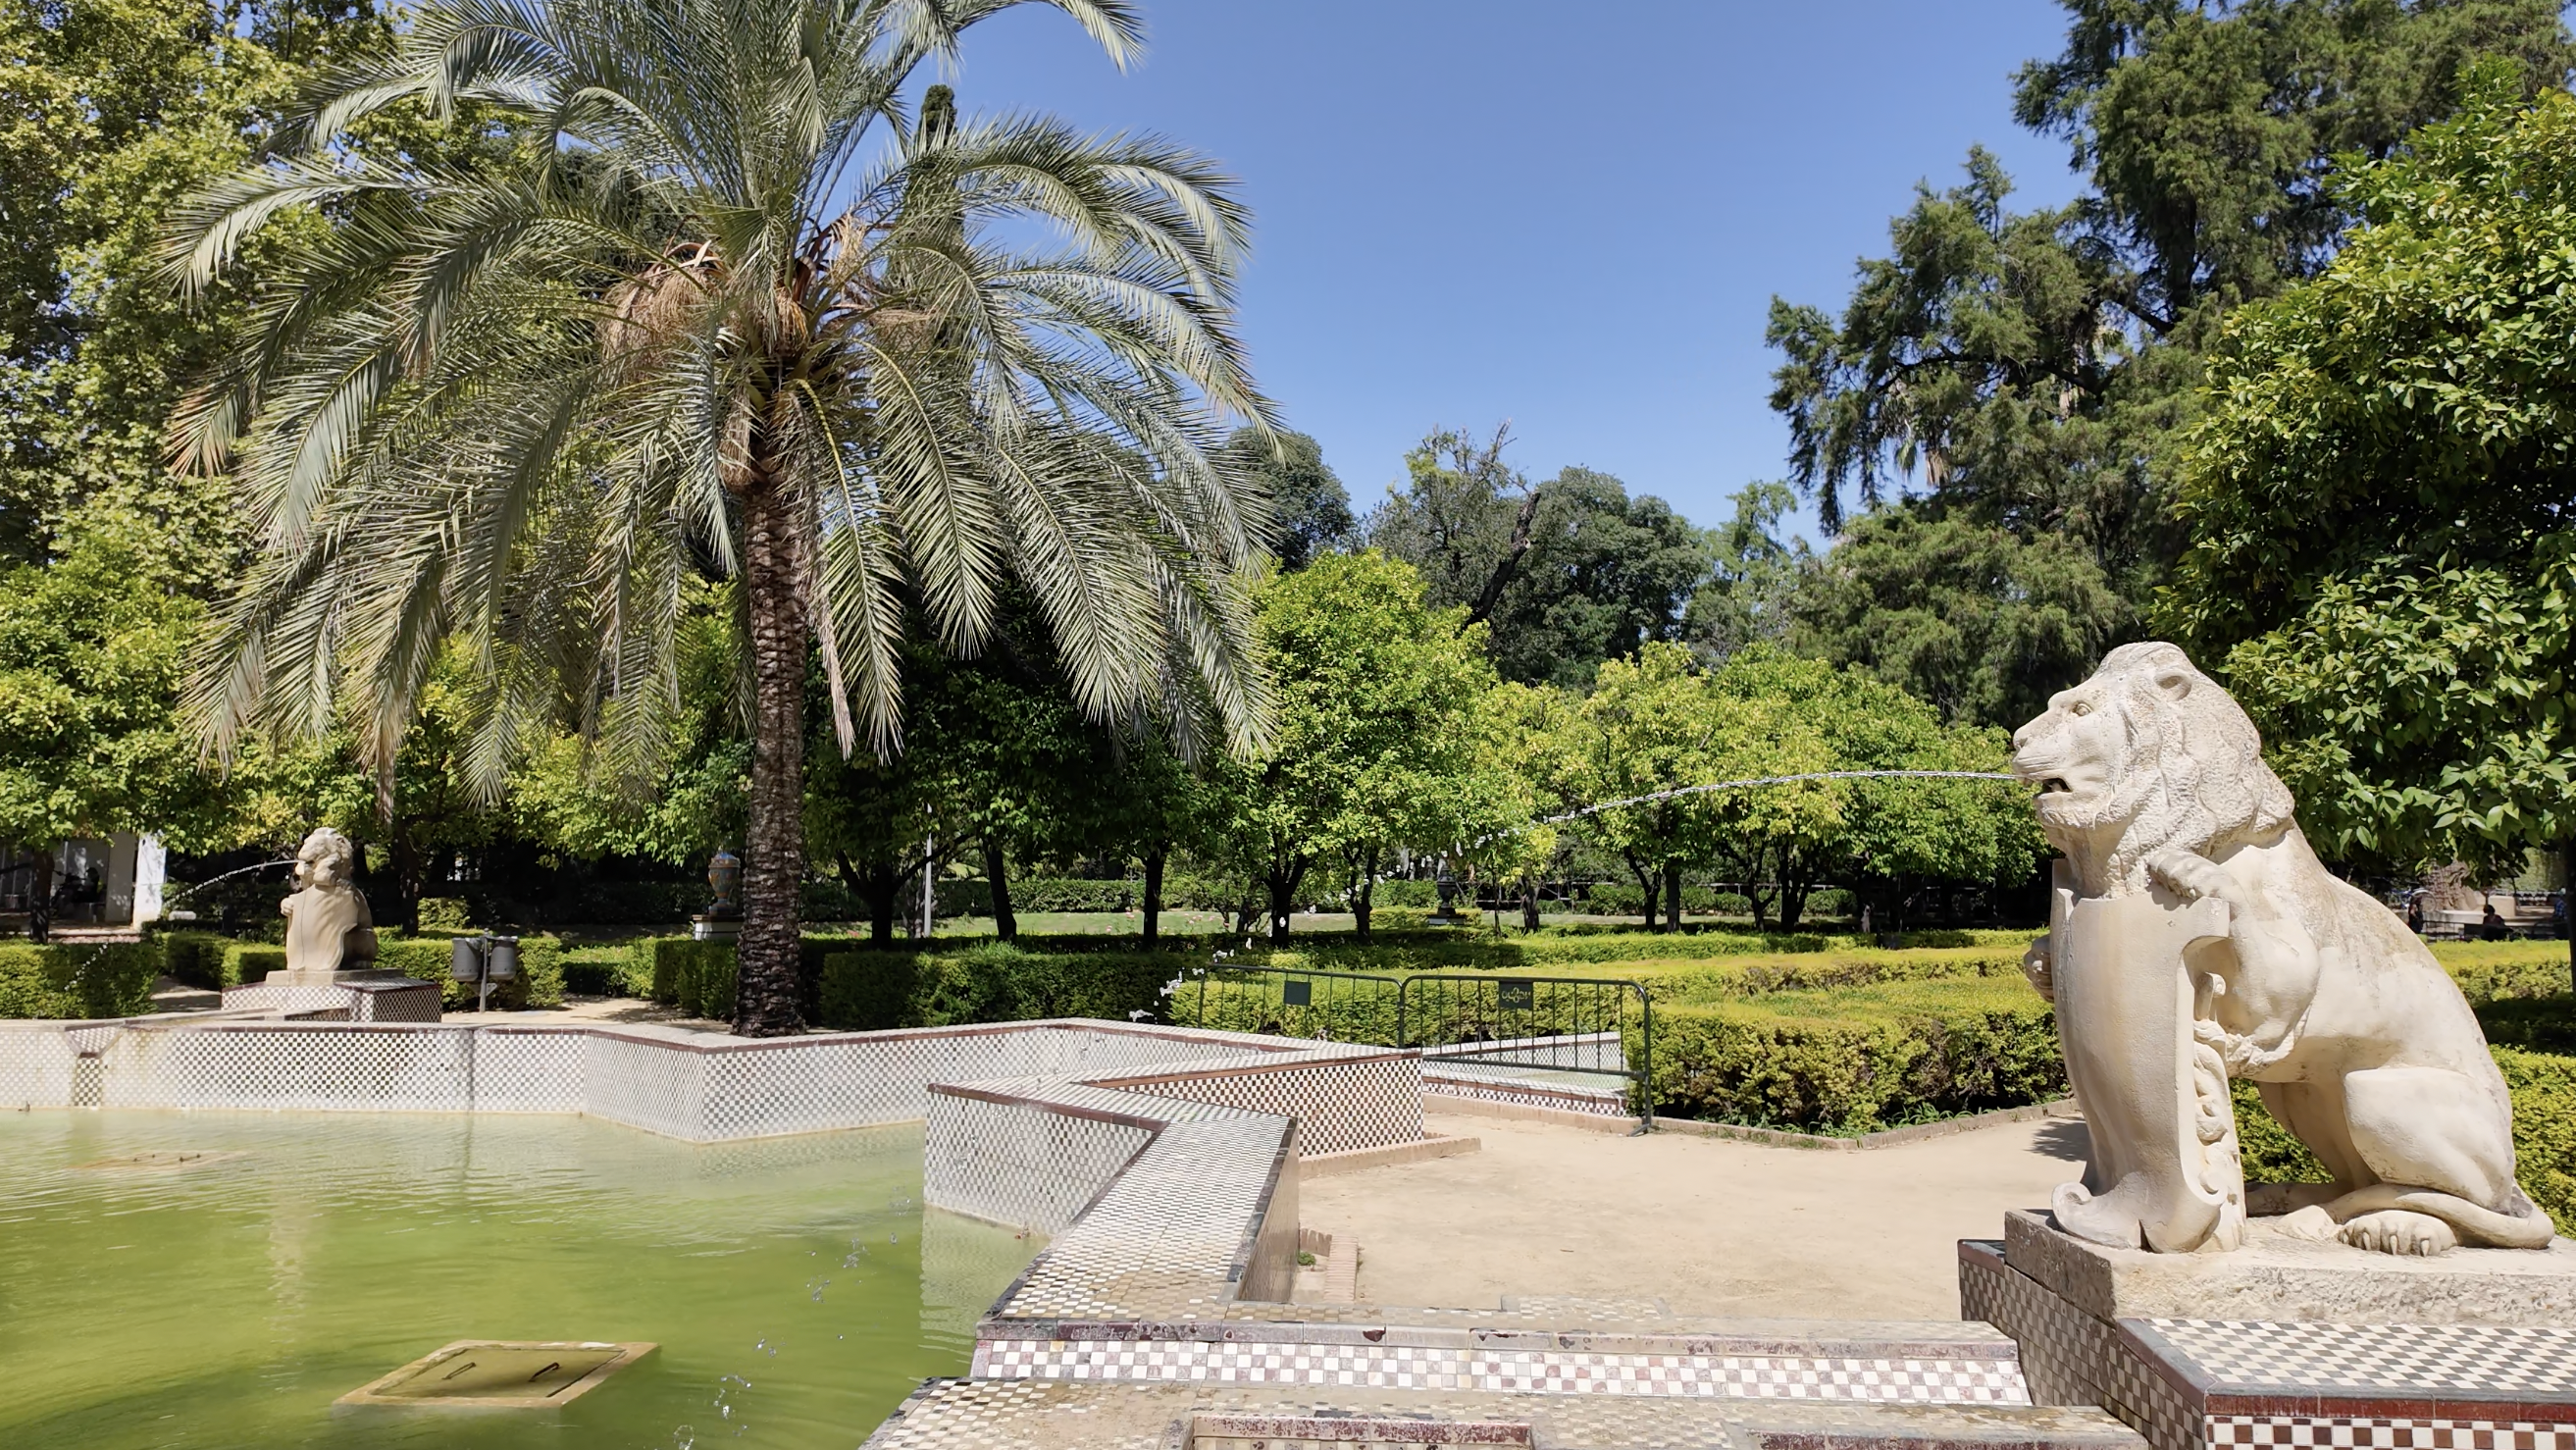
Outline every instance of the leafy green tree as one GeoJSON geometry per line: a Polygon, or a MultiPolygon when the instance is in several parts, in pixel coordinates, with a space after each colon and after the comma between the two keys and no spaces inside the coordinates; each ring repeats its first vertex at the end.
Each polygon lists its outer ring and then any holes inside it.
{"type": "Polygon", "coordinates": [[[1641,648],[1634,660],[1607,660],[1600,665],[1591,691],[1571,713],[1570,765],[1559,772],[1559,792],[1594,807],[1634,799],[1640,801],[1586,815],[1574,829],[1625,864],[1642,889],[1647,929],[1655,929],[1661,902],[1665,929],[1678,929],[1682,873],[1711,859],[1717,850],[1714,831],[1724,803],[1707,794],[1638,799],[1725,779],[1726,766],[1741,762],[1748,720],[1726,716],[1686,646],[1658,642],[1641,648]]]}
{"type": "MultiPolygon", "coordinates": [[[[466,640],[482,673],[484,788],[496,789],[529,714],[567,701],[616,758],[651,759],[676,708],[671,621],[692,567],[740,579],[751,750],[737,1031],[795,1031],[807,659],[818,646],[841,748],[900,742],[901,646],[916,615],[944,649],[971,654],[992,637],[1006,584],[1033,595],[1087,714],[1128,719],[1181,697],[1249,745],[1263,713],[1240,570],[1267,527],[1258,503],[1212,462],[1224,414],[1267,424],[1229,323],[1247,216],[1213,165],[1156,139],[1087,139],[1043,117],[962,122],[943,88],[907,115],[903,89],[923,61],[953,55],[966,26],[1010,6],[845,5],[800,0],[508,0],[419,10],[384,58],[347,67],[299,132],[304,148],[214,186],[173,231],[174,267],[194,292],[232,274],[252,236],[276,237],[253,332],[182,418],[181,448],[198,467],[238,466],[253,534],[266,542],[192,700],[218,748],[251,728],[310,729],[351,709],[373,760],[391,761],[441,640],[466,640]],[[359,120],[415,99],[441,113],[463,98],[528,138],[506,163],[446,168],[340,144],[359,120]],[[282,234],[271,223],[320,209],[330,229],[282,234]]],[[[1115,0],[1055,0],[1117,61],[1136,51],[1139,21],[1115,0]]]]}
{"type": "MultiPolygon", "coordinates": [[[[2090,191],[2069,206],[2017,213],[2008,208],[2009,182],[1990,155],[1972,151],[1962,187],[1920,190],[1913,207],[1892,223],[1889,255],[1867,261],[1840,316],[1775,300],[1769,337],[1784,352],[1771,401],[1791,424],[1793,483],[1816,498],[1827,531],[1841,531],[1846,499],[2005,532],[2025,546],[2048,540],[2088,556],[2093,580],[2054,558],[2045,569],[2068,601],[2113,595],[2122,607],[2087,653],[2129,634],[2184,542],[2170,514],[2184,433],[2197,415],[2202,367],[2227,308],[2268,295],[2324,266],[2349,210],[2322,181],[2339,153],[2387,154],[2411,128],[2458,105],[2463,69],[2479,56],[2510,57],[2532,89],[2561,80],[2576,52],[2551,0],[2240,0],[2063,0],[2071,21],[2065,52],[2023,68],[2015,108],[2021,123],[2063,138],[2090,191]],[[1920,485],[1917,498],[1890,497],[1901,480],[1920,485]]],[[[1904,594],[1924,563],[1874,546],[1843,572],[1858,588],[1904,594]]],[[[2007,677],[2034,665],[2012,630],[1995,630],[1992,656],[1966,672],[2007,677]]],[[[2044,695],[2081,675],[2070,650],[2024,692],[2044,695]]],[[[1991,575],[2004,603],[2026,570],[1991,575]]],[[[1815,642],[1838,650],[1868,637],[1847,632],[1815,642]]]]}
{"type": "Polygon", "coordinates": [[[1540,881],[1566,855],[1567,837],[1558,825],[1540,823],[1581,807],[1582,737],[1577,725],[1578,696],[1556,687],[1506,681],[1484,694],[1478,713],[1482,771],[1495,813],[1507,825],[1466,845],[1463,855],[1498,881],[1518,881],[1525,929],[1536,932],[1542,924],[1540,881]]]}
{"type": "Polygon", "coordinates": [[[1250,861],[1267,895],[1271,940],[1286,941],[1291,913],[1310,872],[1320,864],[1346,867],[1359,934],[1369,937],[1373,882],[1399,845],[1448,851],[1510,823],[1483,774],[1476,711],[1494,681],[1478,627],[1461,628],[1460,612],[1428,606],[1423,581],[1410,567],[1373,549],[1320,556],[1304,570],[1271,577],[1260,590],[1259,625],[1277,677],[1275,735],[1241,765],[1231,792],[1242,804],[1233,849],[1250,861]]]}
{"type": "Polygon", "coordinates": [[[2214,409],[2194,439],[2179,510],[2193,537],[2157,623],[2225,679],[2263,728],[2271,755],[2300,800],[2302,823],[2330,859],[2409,866],[2458,858],[2491,869],[2576,841],[2576,645],[2571,645],[2569,532],[2576,508],[2576,183],[2565,163],[2576,143],[2576,98],[2554,91],[2523,107],[2509,77],[2493,74],[2461,118],[2420,131],[2405,151],[2347,173],[2337,195],[2365,218],[2321,277],[2232,319],[2230,348],[2213,368],[2214,409]]]}
{"type": "MultiPolygon", "coordinates": [[[[195,769],[196,750],[172,712],[187,643],[199,612],[190,600],[170,596],[168,581],[106,536],[93,536],[50,566],[23,564],[0,568],[0,840],[34,849],[48,878],[51,848],[68,839],[129,831],[160,833],[184,850],[222,832],[220,810],[212,784],[195,769]]],[[[50,878],[31,882],[37,938],[45,937],[50,878]]]]}
{"type": "Polygon", "coordinates": [[[2071,161],[2094,185],[2081,214],[2088,234],[2119,250],[2130,278],[2121,305],[2162,333],[2206,298],[2261,298],[2325,265],[2350,214],[2329,182],[2331,159],[2351,152],[2384,157],[2414,128],[2448,113],[2460,98],[2463,75],[2483,57],[2514,61],[2527,94],[2565,78],[2576,57],[2556,0],[2246,0],[2216,6],[2194,0],[2060,0],[2071,18],[2066,51],[2054,61],[2030,63],[2017,77],[2015,111],[2020,124],[2068,141],[2071,161]]]}
{"type": "Polygon", "coordinates": [[[1781,523],[1796,502],[1793,491],[1784,483],[1761,481],[1732,495],[1736,513],[1729,523],[1708,531],[1703,544],[1711,561],[1709,575],[1696,587],[1684,612],[1682,633],[1693,647],[1717,662],[1754,643],[1786,644],[1792,628],[1791,609],[1813,557],[1804,539],[1784,538],[1781,523]]]}
{"type": "Polygon", "coordinates": [[[1490,615],[1497,671],[1505,678],[1581,689],[1602,660],[1633,657],[1643,643],[1681,638],[1684,613],[1696,587],[1710,574],[1710,559],[1703,536],[1659,497],[1629,495],[1619,479],[1589,469],[1569,466],[1538,487],[1531,548],[1490,615]]]}
{"type": "Polygon", "coordinates": [[[1302,569],[1317,553],[1348,544],[1357,525],[1344,484],[1322,458],[1320,446],[1309,434],[1282,431],[1266,437],[1260,429],[1243,428],[1228,438],[1221,456],[1225,468],[1268,496],[1272,547],[1283,569],[1302,569]]]}
{"type": "Polygon", "coordinates": [[[1500,458],[1508,436],[1499,430],[1481,443],[1455,430],[1435,433],[1407,457],[1408,479],[1367,521],[1368,539],[1423,572],[1433,604],[1464,609],[1467,622],[1486,622],[1497,671],[1506,679],[1582,688],[1603,659],[1629,657],[1646,641],[1679,638],[1686,605],[1710,567],[1705,541],[1665,501],[1651,496],[1631,498],[1618,478],[1575,466],[1534,487],[1500,458]]]}
{"type": "MultiPolygon", "coordinates": [[[[1813,890],[1825,882],[1843,882],[1894,907],[1890,920],[1899,926],[1912,894],[1939,885],[2012,886],[2027,881],[2046,851],[2024,789],[2010,783],[1892,778],[1830,781],[1755,788],[1728,803],[1720,830],[1737,870],[1753,883],[1757,922],[1775,901],[1783,929],[1794,929],[1813,890]]],[[[1800,771],[2003,771],[2010,743],[1999,728],[1951,725],[1928,703],[1853,669],[1756,649],[1733,659],[1711,682],[1728,711],[1760,725],[1743,736],[1760,751],[1725,762],[1730,779],[1788,772],[1763,766],[1803,758],[1800,771]]]]}
{"type": "Polygon", "coordinates": [[[2019,723],[2043,712],[2054,683],[2083,676],[2128,617],[2082,546],[2045,532],[2029,538],[1952,513],[1890,508],[1856,519],[1829,556],[1810,569],[1793,600],[1795,645],[1828,659],[1852,664],[1933,704],[1948,722],[2019,723]]]}

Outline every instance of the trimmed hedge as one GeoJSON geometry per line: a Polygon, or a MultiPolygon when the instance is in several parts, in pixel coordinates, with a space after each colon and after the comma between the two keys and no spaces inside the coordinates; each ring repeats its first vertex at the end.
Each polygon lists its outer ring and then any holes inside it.
{"type": "Polygon", "coordinates": [[[1712,1003],[1658,1003],[1651,1079],[1660,1110],[1678,1116],[1845,1135],[2054,1098],[2066,1091],[2052,1011],[2016,974],[2011,981],[1981,978],[1895,982],[1829,991],[1780,993],[1712,1003]]]}
{"type": "MultiPolygon", "coordinates": [[[[2548,1213],[2562,1233],[2576,1235],[2576,1057],[2499,1047],[2491,1049],[2512,1097],[2518,1180],[2536,1203],[2548,1213]]],[[[2240,1145],[2248,1182],[2324,1182],[2329,1177],[2320,1163],[2265,1110],[2253,1083],[2233,1084],[2240,1145]]]]}
{"type": "Polygon", "coordinates": [[[566,993],[603,997],[643,997],[651,995],[651,971],[639,966],[637,951],[627,943],[564,949],[562,961],[566,993]]]}
{"type": "Polygon", "coordinates": [[[689,1017],[729,1020],[734,1012],[735,950],[731,941],[699,941],[686,937],[658,937],[638,941],[634,946],[637,965],[629,970],[647,982],[650,997],[657,1002],[676,1007],[689,1017]]]}
{"type": "Polygon", "coordinates": [[[867,1030],[1077,1017],[1125,1020],[1138,1011],[1160,1016],[1162,987],[1197,957],[1178,953],[1058,953],[1025,951],[1006,944],[990,943],[952,952],[838,951],[821,956],[818,1023],[831,1028],[867,1030]]]}
{"type": "MultiPolygon", "coordinates": [[[[472,986],[452,980],[453,938],[467,932],[426,930],[418,937],[406,937],[396,931],[379,929],[377,968],[440,984],[443,1009],[471,1008],[476,1000],[472,986]]],[[[520,938],[520,976],[492,993],[491,1004],[496,1009],[550,1008],[560,1006],[564,989],[562,959],[564,947],[558,938],[531,935],[520,938]]],[[[219,972],[223,986],[253,983],[286,966],[284,948],[256,943],[232,943],[223,950],[219,972]]]]}
{"type": "Polygon", "coordinates": [[[95,944],[0,944],[0,1018],[99,1019],[139,1015],[150,1010],[151,989],[162,968],[162,952],[158,942],[95,944]]]}
{"type": "MultiPolygon", "coordinates": [[[[477,1004],[474,986],[453,979],[453,940],[473,932],[426,929],[414,938],[380,930],[376,967],[440,985],[444,1010],[470,1009],[477,1004]]],[[[498,985],[489,998],[490,1007],[502,1010],[560,1007],[564,990],[563,943],[552,936],[524,935],[519,938],[519,975],[498,985]]]]}
{"type": "Polygon", "coordinates": [[[183,984],[207,990],[218,990],[238,984],[238,979],[226,976],[234,962],[231,939],[212,932],[170,932],[159,936],[163,959],[162,972],[183,984]]]}

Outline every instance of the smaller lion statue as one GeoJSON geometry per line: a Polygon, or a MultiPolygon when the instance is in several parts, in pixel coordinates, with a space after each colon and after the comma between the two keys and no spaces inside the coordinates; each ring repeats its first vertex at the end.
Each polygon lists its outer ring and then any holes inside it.
{"type": "Polygon", "coordinates": [[[292,984],[328,985],[335,971],[362,970],[372,965],[378,950],[368,903],[352,884],[356,850],[347,837],[327,827],[314,830],[304,839],[297,854],[294,879],[300,890],[281,901],[280,911],[287,918],[285,979],[292,984]]]}
{"type": "MultiPolygon", "coordinates": [[[[2053,697],[2046,713],[2014,734],[2014,770],[2043,787],[2036,806],[2045,837],[2062,852],[2075,899],[2150,896],[2172,903],[2223,902],[2226,930],[2181,949],[2192,992],[2190,1036],[2224,1063],[2226,1076],[2253,1080],[2270,1114],[2311,1149],[2333,1178],[2330,1184],[2253,1186],[2244,1197],[2249,1214],[2297,1214],[2299,1224],[2361,1248],[2400,1254],[2438,1254],[2458,1245],[2544,1249],[2554,1228],[2517,1183],[2510,1100],[2477,1021],[2456,984],[2392,911],[2324,868],[2298,827],[2289,790],[2262,759],[2259,734],[2241,708],[2171,643],[2138,643],[2114,650],[2090,679],[2053,697]]],[[[2056,1001],[2058,943],[2041,937],[2024,964],[2035,986],[2056,1001]]],[[[2087,1026],[2059,1014],[2071,1062],[2087,1026]]],[[[2079,1207],[2087,1196],[2072,1185],[2060,1194],[2079,1207]]],[[[2111,1043],[2083,1045],[2089,1053],[2119,1052],[2111,1043]]]]}

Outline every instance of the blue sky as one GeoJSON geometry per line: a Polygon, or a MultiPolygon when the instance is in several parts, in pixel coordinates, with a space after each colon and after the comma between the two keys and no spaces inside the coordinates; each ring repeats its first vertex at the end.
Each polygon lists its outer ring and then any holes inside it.
{"type": "Polygon", "coordinates": [[[1144,0],[1152,37],[1145,61],[1121,75],[1062,14],[1031,6],[970,31],[956,76],[962,110],[1048,110],[1086,128],[1155,130],[1220,159],[1241,179],[1258,222],[1241,319],[1261,383],[1297,429],[1314,434],[1361,509],[1382,498],[1408,447],[1432,426],[1513,424],[1513,460],[1536,479],[1574,462],[1610,472],[1706,525],[1729,515],[1728,495],[1751,480],[1785,476],[1786,430],[1765,404],[1774,356],[1761,339],[1771,295],[1839,308],[1858,257],[1884,251],[1886,225],[1920,179],[1951,185],[1971,143],[2002,156],[2023,206],[2058,203],[2075,193],[2062,143],[2024,133],[2009,120],[2010,75],[2025,60],[2058,52],[2065,17],[2053,0],[1715,0],[1545,5],[1512,0],[1144,0]]]}

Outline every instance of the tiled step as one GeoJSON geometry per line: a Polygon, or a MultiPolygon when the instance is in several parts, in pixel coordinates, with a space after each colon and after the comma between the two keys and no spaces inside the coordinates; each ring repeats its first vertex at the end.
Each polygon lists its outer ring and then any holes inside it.
{"type": "Polygon", "coordinates": [[[1553,1450],[2046,1450],[2144,1450],[2139,1436],[2098,1410],[2017,1406],[1912,1406],[1655,1399],[1618,1395],[1567,1396],[1362,1389],[1301,1390],[1267,1386],[935,1380],[925,1385],[866,1442],[866,1450],[1106,1450],[1142,1446],[1171,1450],[1386,1450],[1457,1445],[1549,1447],[1553,1450]]]}
{"type": "Polygon", "coordinates": [[[2027,1407],[2031,1402],[2013,1342],[1985,1326],[1953,1323],[1818,1324],[1736,1321],[1732,1325],[1551,1328],[1497,1325],[1208,1320],[1155,1323],[1078,1320],[990,1319],[981,1326],[971,1373],[980,1380],[1225,1384],[1537,1395],[1607,1395],[1663,1399],[2027,1407]]]}

